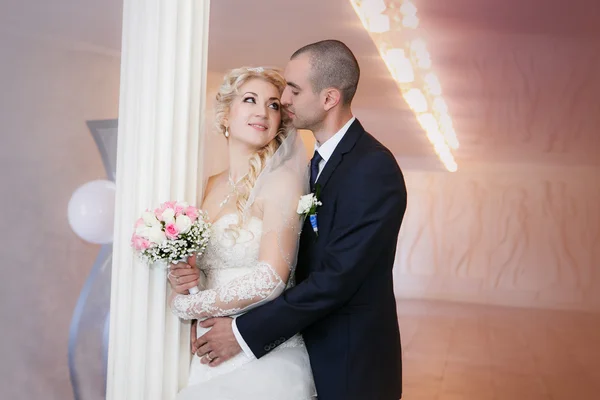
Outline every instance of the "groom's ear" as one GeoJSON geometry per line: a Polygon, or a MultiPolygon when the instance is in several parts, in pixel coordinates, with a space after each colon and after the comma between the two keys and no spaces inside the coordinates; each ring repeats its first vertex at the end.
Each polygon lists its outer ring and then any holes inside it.
{"type": "Polygon", "coordinates": [[[334,88],[326,88],[328,89],[324,89],[324,105],[325,111],[328,111],[339,104],[341,100],[341,93],[338,89],[334,88]]]}

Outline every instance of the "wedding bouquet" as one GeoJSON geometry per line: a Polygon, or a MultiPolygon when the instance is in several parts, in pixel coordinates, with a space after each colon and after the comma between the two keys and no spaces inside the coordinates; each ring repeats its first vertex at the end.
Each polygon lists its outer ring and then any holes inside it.
{"type": "MultiPolygon", "coordinates": [[[[184,202],[169,201],[162,204],[153,211],[146,210],[135,224],[135,230],[131,239],[131,245],[138,253],[142,260],[149,264],[160,263],[166,266],[173,263],[186,262],[189,256],[194,254],[201,255],[205,250],[210,238],[210,231],[211,225],[205,212],[184,202]]],[[[189,290],[191,294],[198,293],[198,288],[193,288],[189,290]]]]}

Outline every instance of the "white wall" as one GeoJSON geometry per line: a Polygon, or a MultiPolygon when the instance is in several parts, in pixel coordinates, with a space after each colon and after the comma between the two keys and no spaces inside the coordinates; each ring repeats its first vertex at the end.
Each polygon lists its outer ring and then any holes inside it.
{"type": "Polygon", "coordinates": [[[0,399],[71,399],[72,395],[67,368],[67,351],[68,331],[71,315],[84,281],[96,258],[99,247],[82,242],[70,230],[66,217],[67,203],[74,189],[87,181],[106,177],[99,155],[85,120],[117,118],[118,108],[119,76],[119,58],[96,54],[59,43],[29,39],[2,32],[0,38],[0,173],[0,207],[4,229],[0,230],[0,322],[0,355],[0,399]]]}
{"type": "Polygon", "coordinates": [[[586,168],[563,168],[514,166],[453,173],[405,171],[409,196],[407,214],[401,231],[395,273],[396,293],[398,297],[436,299],[531,307],[575,309],[600,311],[600,169],[586,168]]]}

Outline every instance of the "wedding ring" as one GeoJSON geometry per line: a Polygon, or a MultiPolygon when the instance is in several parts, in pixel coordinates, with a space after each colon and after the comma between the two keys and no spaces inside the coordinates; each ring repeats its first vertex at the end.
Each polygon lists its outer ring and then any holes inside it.
{"type": "Polygon", "coordinates": [[[209,361],[213,361],[213,359],[207,352],[206,357],[207,357],[209,361]]]}
{"type": "Polygon", "coordinates": [[[176,277],[176,283],[179,284],[179,277],[176,277]]]}

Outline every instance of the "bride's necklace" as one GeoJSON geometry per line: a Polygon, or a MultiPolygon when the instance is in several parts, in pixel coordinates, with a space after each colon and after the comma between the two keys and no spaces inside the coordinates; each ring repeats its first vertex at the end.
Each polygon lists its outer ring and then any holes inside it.
{"type": "Polygon", "coordinates": [[[222,208],[229,202],[231,198],[235,196],[236,197],[240,194],[238,190],[239,183],[247,176],[247,174],[241,177],[237,182],[232,179],[231,174],[229,174],[228,181],[228,185],[229,183],[230,190],[226,197],[224,199],[219,205],[220,208],[222,208]]]}

